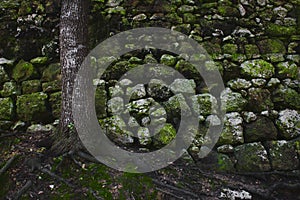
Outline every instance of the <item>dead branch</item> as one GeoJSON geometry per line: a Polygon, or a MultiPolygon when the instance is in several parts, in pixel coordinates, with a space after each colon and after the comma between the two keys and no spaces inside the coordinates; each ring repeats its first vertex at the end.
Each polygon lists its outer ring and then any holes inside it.
{"type": "Polygon", "coordinates": [[[0,175],[1,175],[6,172],[8,168],[12,165],[13,161],[15,160],[17,156],[14,156],[10,158],[6,163],[0,170],[0,175]]]}
{"type": "Polygon", "coordinates": [[[169,185],[155,179],[152,179],[153,183],[154,183],[163,187],[170,189],[174,191],[176,191],[182,194],[188,195],[193,197],[199,199],[199,196],[198,195],[186,190],[173,186],[169,185]]]}
{"type": "Polygon", "coordinates": [[[41,168],[40,171],[46,174],[47,174],[53,178],[59,181],[64,183],[68,186],[72,188],[76,187],[74,185],[70,183],[66,180],[52,172],[47,169],[41,168]]]}
{"type": "Polygon", "coordinates": [[[184,198],[182,197],[180,197],[172,193],[157,187],[156,188],[157,190],[163,193],[173,197],[177,199],[181,199],[184,200],[184,198]]]}
{"type": "Polygon", "coordinates": [[[21,197],[32,185],[33,184],[31,180],[27,181],[25,185],[14,195],[12,199],[15,200],[17,200],[21,198],[21,197]]]}

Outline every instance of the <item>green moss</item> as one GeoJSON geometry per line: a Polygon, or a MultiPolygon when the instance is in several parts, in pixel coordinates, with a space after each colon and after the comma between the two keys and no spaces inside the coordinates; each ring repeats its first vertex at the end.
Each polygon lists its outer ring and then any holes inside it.
{"type": "Polygon", "coordinates": [[[232,161],[231,160],[227,155],[223,154],[218,154],[218,158],[217,156],[218,161],[218,165],[217,170],[220,171],[229,172],[234,170],[234,166],[232,161]]]}
{"type": "Polygon", "coordinates": [[[12,96],[15,95],[19,95],[20,93],[20,91],[16,83],[12,81],[10,82],[5,82],[3,86],[3,88],[0,92],[0,94],[4,97],[12,96]]]}
{"type": "Polygon", "coordinates": [[[35,93],[31,94],[28,94],[20,96],[18,96],[16,106],[17,104],[17,114],[19,119],[27,122],[32,121],[41,121],[46,120],[44,121],[49,121],[49,114],[46,105],[46,101],[48,97],[47,94],[43,93],[35,93]]]}
{"type": "Polygon", "coordinates": [[[38,92],[42,91],[41,90],[41,84],[40,80],[29,80],[27,81],[23,81],[22,84],[22,93],[24,94],[28,94],[38,92]]]}
{"type": "Polygon", "coordinates": [[[235,155],[237,159],[237,162],[236,167],[238,171],[255,171],[268,171],[271,169],[269,161],[267,157],[267,153],[265,149],[262,145],[261,143],[250,143],[248,144],[240,145],[235,148],[235,155]]]}
{"type": "Polygon", "coordinates": [[[174,127],[170,124],[165,124],[165,126],[161,129],[157,135],[155,135],[155,140],[157,145],[165,145],[171,142],[176,136],[176,131],[174,127]]]}
{"type": "Polygon", "coordinates": [[[196,20],[197,20],[195,15],[191,13],[184,13],[183,15],[183,19],[184,23],[191,23],[192,24],[196,22],[196,20]]]}
{"type": "Polygon", "coordinates": [[[12,78],[16,81],[18,82],[26,80],[35,76],[37,76],[37,72],[35,71],[34,67],[31,63],[27,62],[23,61],[25,60],[20,60],[18,64],[14,67],[12,74],[12,78]]]}
{"type": "Polygon", "coordinates": [[[238,16],[240,15],[238,10],[236,8],[229,6],[225,6],[226,5],[222,6],[218,6],[218,8],[217,8],[219,13],[221,14],[219,15],[230,17],[238,16]]]}
{"type": "Polygon", "coordinates": [[[51,82],[49,81],[59,80],[60,78],[60,74],[61,70],[60,65],[59,63],[52,63],[54,64],[50,64],[43,72],[42,76],[41,81],[46,82],[46,81],[51,82]]]}
{"type": "Polygon", "coordinates": [[[13,111],[14,107],[13,106],[13,102],[11,98],[0,98],[0,119],[3,120],[11,120],[13,117],[13,111]]]}
{"type": "Polygon", "coordinates": [[[296,27],[294,26],[284,26],[276,24],[269,24],[266,28],[266,33],[270,36],[286,36],[284,37],[290,36],[296,34],[297,30],[296,32],[296,27]]]}
{"type": "Polygon", "coordinates": [[[278,71],[278,75],[282,78],[290,78],[297,79],[298,75],[299,76],[298,72],[298,68],[297,64],[296,64],[293,62],[282,62],[277,64],[278,71]]]}
{"type": "Polygon", "coordinates": [[[256,45],[252,44],[248,44],[244,46],[245,51],[247,58],[252,58],[256,55],[260,55],[258,54],[260,53],[258,47],[256,45]]]}
{"type": "Polygon", "coordinates": [[[60,117],[61,109],[61,92],[58,92],[50,94],[49,102],[50,102],[52,113],[53,117],[57,119],[60,117]]]}
{"type": "Polygon", "coordinates": [[[287,107],[291,108],[300,109],[300,94],[296,91],[293,89],[285,87],[281,85],[279,88],[274,91],[273,96],[273,102],[279,107],[283,109],[287,107]]]}
{"type": "Polygon", "coordinates": [[[47,63],[48,59],[47,57],[38,57],[33,59],[32,59],[29,61],[33,64],[37,64],[42,65],[47,63]]]}
{"type": "Polygon", "coordinates": [[[282,53],[282,54],[286,53],[286,48],[284,44],[281,40],[277,39],[267,39],[258,42],[258,45],[262,54],[277,53],[282,53]]]}
{"type": "Polygon", "coordinates": [[[242,74],[247,75],[254,78],[256,77],[259,78],[270,78],[274,75],[275,71],[275,69],[273,65],[261,59],[257,59],[255,60],[245,61],[245,62],[241,64],[241,70],[242,74]]]}

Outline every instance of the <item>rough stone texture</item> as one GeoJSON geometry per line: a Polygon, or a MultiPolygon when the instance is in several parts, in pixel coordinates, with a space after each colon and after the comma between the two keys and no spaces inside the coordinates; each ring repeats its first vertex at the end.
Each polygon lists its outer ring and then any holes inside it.
{"type": "Polygon", "coordinates": [[[41,84],[40,80],[29,80],[27,81],[23,81],[22,84],[22,94],[29,94],[39,92],[41,91],[41,84]]]}
{"type": "Polygon", "coordinates": [[[175,79],[173,83],[169,86],[171,90],[174,94],[182,93],[186,93],[195,94],[195,91],[196,85],[194,81],[195,80],[183,79],[175,79]]]}
{"type": "Polygon", "coordinates": [[[260,50],[261,54],[276,53],[283,53],[283,55],[286,51],[286,49],[284,45],[280,40],[276,39],[267,39],[258,42],[258,46],[260,50]]]}
{"type": "Polygon", "coordinates": [[[143,84],[138,84],[133,87],[128,87],[126,91],[126,95],[130,98],[128,99],[135,100],[140,99],[146,96],[146,92],[145,88],[143,84]]]}
{"type": "Polygon", "coordinates": [[[176,131],[174,127],[170,124],[167,123],[159,132],[159,133],[154,136],[154,144],[156,147],[160,147],[161,145],[165,145],[170,143],[176,136],[176,131]]]}
{"type": "Polygon", "coordinates": [[[285,139],[291,139],[296,137],[300,135],[300,114],[295,110],[286,109],[279,112],[279,116],[277,120],[276,119],[276,124],[278,127],[282,135],[285,139]]]}
{"type": "Polygon", "coordinates": [[[299,159],[298,159],[296,151],[293,145],[293,144],[290,143],[284,140],[279,140],[277,141],[273,141],[267,142],[267,147],[269,152],[271,164],[273,170],[294,170],[298,169],[299,163],[299,159]]]}
{"type": "Polygon", "coordinates": [[[13,109],[14,107],[13,102],[11,98],[0,98],[0,120],[12,120],[13,116],[13,109]]]}
{"type": "Polygon", "coordinates": [[[32,59],[31,58],[30,63],[38,65],[45,65],[47,63],[48,59],[48,57],[37,57],[32,59]]]}
{"type": "Polygon", "coordinates": [[[61,92],[62,91],[50,94],[49,103],[50,103],[53,117],[57,119],[60,117],[61,109],[61,92]]]}
{"type": "Polygon", "coordinates": [[[145,127],[140,127],[138,130],[137,134],[138,138],[140,144],[145,146],[151,144],[152,140],[150,134],[149,129],[145,127]]]}
{"type": "Polygon", "coordinates": [[[272,109],[274,105],[271,99],[271,95],[269,91],[270,90],[259,88],[250,88],[248,91],[248,103],[247,108],[252,111],[255,112],[260,112],[266,110],[272,109]]]}
{"type": "Polygon", "coordinates": [[[54,81],[42,83],[42,88],[43,92],[47,93],[60,91],[61,89],[61,81],[57,80],[54,80],[54,81]]]}
{"type": "Polygon", "coordinates": [[[166,100],[170,98],[173,94],[171,90],[169,89],[168,85],[167,85],[161,80],[155,79],[151,79],[148,85],[148,89],[147,91],[152,98],[162,100],[166,100]]]}
{"type": "Polygon", "coordinates": [[[200,95],[196,95],[192,96],[192,107],[195,114],[204,115],[204,116],[206,115],[213,114],[217,105],[217,100],[210,94],[198,94],[200,95]]]}
{"type": "Polygon", "coordinates": [[[221,94],[221,98],[223,109],[227,110],[225,111],[227,112],[242,111],[246,105],[247,104],[247,100],[243,98],[241,94],[236,92],[232,92],[230,88],[226,88],[221,94]]]}
{"type": "Polygon", "coordinates": [[[256,120],[253,122],[244,125],[244,134],[245,142],[263,141],[270,140],[275,140],[277,137],[277,130],[274,124],[270,119],[266,117],[258,116],[256,120]]]}
{"type": "Polygon", "coordinates": [[[168,101],[163,104],[164,107],[167,113],[167,114],[170,118],[174,118],[174,119],[180,116],[181,114],[181,113],[185,116],[190,116],[191,114],[191,110],[186,101],[183,95],[182,94],[179,94],[172,96],[168,101]]]}
{"type": "Polygon", "coordinates": [[[28,122],[34,121],[38,122],[42,122],[51,120],[49,111],[48,110],[46,106],[46,102],[48,97],[47,94],[41,92],[39,93],[35,93],[18,96],[16,104],[17,108],[17,114],[19,119],[28,122]]]}
{"type": "Polygon", "coordinates": [[[239,113],[237,112],[231,112],[233,113],[229,113],[225,114],[224,125],[223,129],[217,144],[219,145],[228,144],[234,145],[238,144],[242,144],[244,141],[243,133],[243,129],[242,124],[243,120],[239,113]]]}
{"type": "Polygon", "coordinates": [[[245,62],[241,64],[241,70],[242,74],[249,76],[253,78],[270,78],[274,75],[275,71],[275,70],[274,66],[270,63],[269,63],[264,60],[260,59],[256,59],[256,60],[245,61],[245,62]]]}
{"type": "Polygon", "coordinates": [[[0,84],[4,82],[9,81],[9,78],[3,66],[0,65],[0,84]]]}
{"type": "Polygon", "coordinates": [[[282,62],[277,64],[278,72],[279,76],[282,78],[290,78],[297,79],[295,78],[299,77],[300,72],[300,68],[299,70],[298,67],[294,62],[290,62],[286,61],[288,62],[282,62]]]}
{"type": "Polygon", "coordinates": [[[247,89],[252,86],[251,82],[244,79],[238,78],[239,79],[231,80],[226,84],[229,86],[229,87],[235,90],[242,89],[247,89]]]}
{"type": "Polygon", "coordinates": [[[236,147],[235,149],[235,153],[234,153],[237,160],[236,167],[238,171],[250,171],[248,172],[255,171],[267,171],[271,170],[270,162],[269,161],[267,156],[267,152],[263,146],[260,142],[256,143],[250,143],[241,145],[236,147]]]}
{"type": "Polygon", "coordinates": [[[273,101],[277,107],[283,109],[285,108],[300,109],[300,95],[296,90],[280,85],[279,86],[273,93],[273,101]]]}
{"type": "Polygon", "coordinates": [[[45,125],[37,124],[33,124],[27,128],[27,132],[32,133],[37,133],[42,132],[46,133],[47,132],[54,133],[55,129],[55,128],[53,125],[49,124],[45,125]]]}
{"type": "Polygon", "coordinates": [[[3,88],[0,92],[1,96],[6,97],[20,95],[21,92],[20,91],[16,83],[17,82],[12,82],[12,81],[10,82],[5,82],[3,86],[3,88]]]}
{"type": "Polygon", "coordinates": [[[160,63],[168,66],[174,66],[176,63],[176,57],[175,57],[171,55],[165,54],[161,56],[160,63]]]}
{"type": "Polygon", "coordinates": [[[107,93],[105,89],[105,81],[101,80],[98,80],[100,81],[96,84],[95,99],[95,106],[96,114],[97,118],[103,118],[107,116],[107,110],[106,112],[107,106],[107,93]]]}
{"type": "Polygon", "coordinates": [[[58,63],[52,63],[54,64],[50,64],[43,72],[41,80],[43,82],[50,82],[55,80],[59,80],[60,78],[60,69],[61,71],[60,64],[58,63]]]}
{"type": "Polygon", "coordinates": [[[16,81],[18,82],[22,81],[27,80],[30,78],[38,77],[37,76],[37,72],[32,64],[23,60],[20,60],[18,64],[14,67],[12,74],[12,78],[16,81]]]}
{"type": "Polygon", "coordinates": [[[123,98],[119,97],[115,97],[110,99],[109,99],[107,103],[107,104],[108,113],[110,113],[114,115],[115,114],[119,114],[124,111],[124,102],[123,98]]]}

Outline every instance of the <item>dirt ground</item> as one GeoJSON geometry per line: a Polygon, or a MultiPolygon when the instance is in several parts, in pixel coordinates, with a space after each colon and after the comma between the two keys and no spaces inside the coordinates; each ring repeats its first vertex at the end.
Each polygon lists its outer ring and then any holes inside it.
{"type": "Polygon", "coordinates": [[[180,159],[166,168],[153,172],[145,174],[133,174],[120,172],[107,167],[101,164],[97,164],[84,159],[76,154],[69,154],[57,157],[53,157],[47,153],[48,143],[51,139],[50,133],[37,133],[33,134],[25,133],[4,133],[0,135],[0,199],[118,199],[128,199],[132,200],[141,199],[164,199],[168,200],[175,199],[272,199],[295,200],[300,199],[300,171],[285,172],[244,173],[244,174],[217,172],[199,167],[199,163],[191,162],[187,162],[183,159],[180,159]]]}

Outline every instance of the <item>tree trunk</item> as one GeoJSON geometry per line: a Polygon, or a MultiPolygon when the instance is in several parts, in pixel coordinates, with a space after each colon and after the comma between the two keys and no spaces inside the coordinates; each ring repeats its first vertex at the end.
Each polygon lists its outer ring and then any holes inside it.
{"type": "Polygon", "coordinates": [[[88,18],[88,0],[62,0],[61,3],[60,32],[60,59],[62,75],[62,100],[60,121],[59,128],[55,136],[54,144],[52,147],[52,151],[57,154],[60,154],[81,148],[81,144],[74,126],[72,114],[72,96],[75,78],[81,64],[87,54],[88,34],[88,28],[87,24],[88,18]]]}

